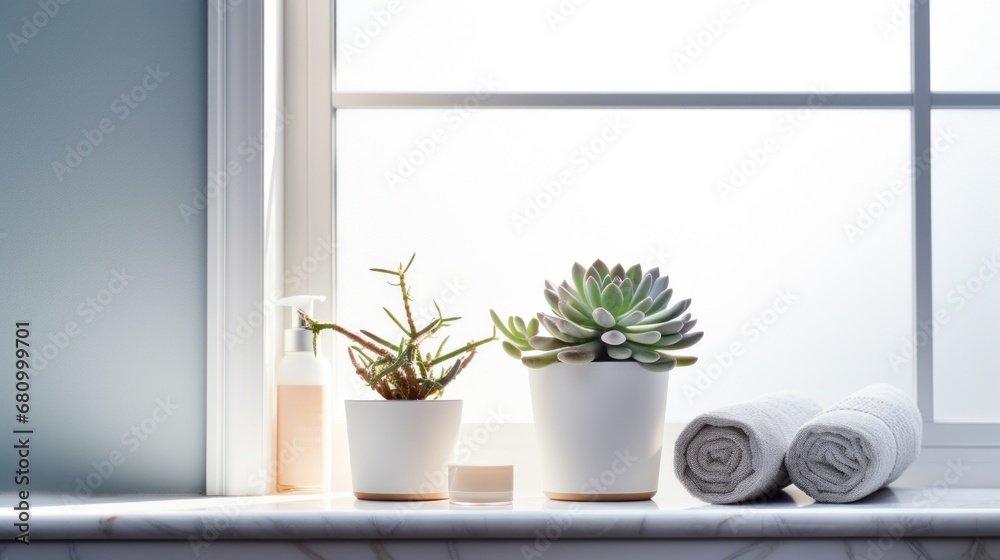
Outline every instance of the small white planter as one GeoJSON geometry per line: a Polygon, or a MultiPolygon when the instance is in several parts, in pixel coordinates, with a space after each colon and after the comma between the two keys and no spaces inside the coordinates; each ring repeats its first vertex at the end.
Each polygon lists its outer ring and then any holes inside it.
{"type": "Polygon", "coordinates": [[[539,449],[543,492],[550,499],[578,501],[628,501],[649,499],[657,493],[668,378],[667,374],[647,371],[634,362],[594,362],[586,365],[555,364],[544,368],[528,370],[536,436],[539,449]]]}
{"type": "Polygon", "coordinates": [[[426,500],[442,500],[448,498],[447,466],[456,447],[462,414],[462,400],[443,400],[423,401],[349,400],[345,402],[353,491],[358,499],[403,501],[426,500]]]}

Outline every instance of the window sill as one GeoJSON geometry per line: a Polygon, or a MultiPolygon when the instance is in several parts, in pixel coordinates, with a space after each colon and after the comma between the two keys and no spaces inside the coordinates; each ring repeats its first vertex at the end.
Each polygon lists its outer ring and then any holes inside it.
{"type": "MultiPolygon", "coordinates": [[[[800,539],[911,538],[968,538],[1000,535],[1000,489],[926,489],[896,488],[882,491],[864,501],[849,505],[817,504],[792,486],[775,500],[763,504],[739,506],[710,506],[686,496],[659,496],[652,501],[623,503],[577,503],[552,501],[536,496],[521,497],[508,507],[459,507],[443,502],[405,503],[357,501],[350,495],[233,497],[173,496],[111,496],[90,498],[68,506],[59,494],[31,496],[31,537],[32,541],[67,540],[223,540],[376,539],[531,539],[550,533],[550,539],[743,539],[780,538],[800,539]]],[[[13,496],[6,493],[0,522],[4,540],[13,538],[13,496]]]]}

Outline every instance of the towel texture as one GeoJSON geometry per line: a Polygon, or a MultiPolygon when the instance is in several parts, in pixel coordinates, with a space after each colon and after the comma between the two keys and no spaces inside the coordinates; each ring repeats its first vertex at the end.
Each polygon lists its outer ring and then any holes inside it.
{"type": "Polygon", "coordinates": [[[878,383],[850,395],[803,425],[794,437],[786,458],[786,465],[792,480],[799,488],[819,502],[846,503],[861,499],[897,479],[915,460],[919,452],[922,432],[922,419],[916,404],[908,394],[892,386],[878,383]]]}
{"type": "Polygon", "coordinates": [[[798,428],[823,409],[818,403],[800,394],[783,392],[766,395],[750,402],[728,406],[698,416],[683,429],[675,444],[674,463],[676,475],[693,496],[714,504],[728,504],[770,497],[790,483],[784,464],[786,450],[798,428]]]}

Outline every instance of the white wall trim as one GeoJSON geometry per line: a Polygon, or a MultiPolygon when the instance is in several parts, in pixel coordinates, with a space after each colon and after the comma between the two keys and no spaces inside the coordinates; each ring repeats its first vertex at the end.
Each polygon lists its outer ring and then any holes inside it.
{"type": "Polygon", "coordinates": [[[248,0],[238,3],[208,0],[208,146],[209,179],[206,188],[208,231],[206,461],[206,495],[261,495],[273,490],[273,390],[274,344],[278,327],[272,303],[281,267],[282,148],[280,130],[275,130],[274,115],[281,113],[281,66],[280,49],[281,0],[248,0]]]}
{"type": "MultiPolygon", "coordinates": [[[[225,205],[216,197],[207,200],[207,298],[206,331],[207,335],[206,432],[206,495],[220,495],[224,491],[225,401],[225,347],[217,342],[224,340],[225,326],[224,318],[225,270],[225,205]]],[[[209,0],[208,5],[207,146],[207,169],[209,178],[225,171],[225,59],[225,15],[209,0]]]]}

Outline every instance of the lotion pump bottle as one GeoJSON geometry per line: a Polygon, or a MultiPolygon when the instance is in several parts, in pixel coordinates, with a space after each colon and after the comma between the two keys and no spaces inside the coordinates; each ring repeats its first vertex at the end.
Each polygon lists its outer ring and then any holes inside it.
{"type": "Polygon", "coordinates": [[[291,308],[292,328],[285,330],[284,342],[285,354],[278,364],[276,375],[277,391],[276,455],[277,467],[276,485],[278,493],[327,493],[330,488],[331,454],[330,415],[328,400],[331,382],[331,365],[322,354],[313,350],[313,334],[306,321],[298,315],[297,309],[301,309],[312,317],[314,301],[325,301],[325,296],[304,295],[281,298],[277,303],[291,308]]]}

